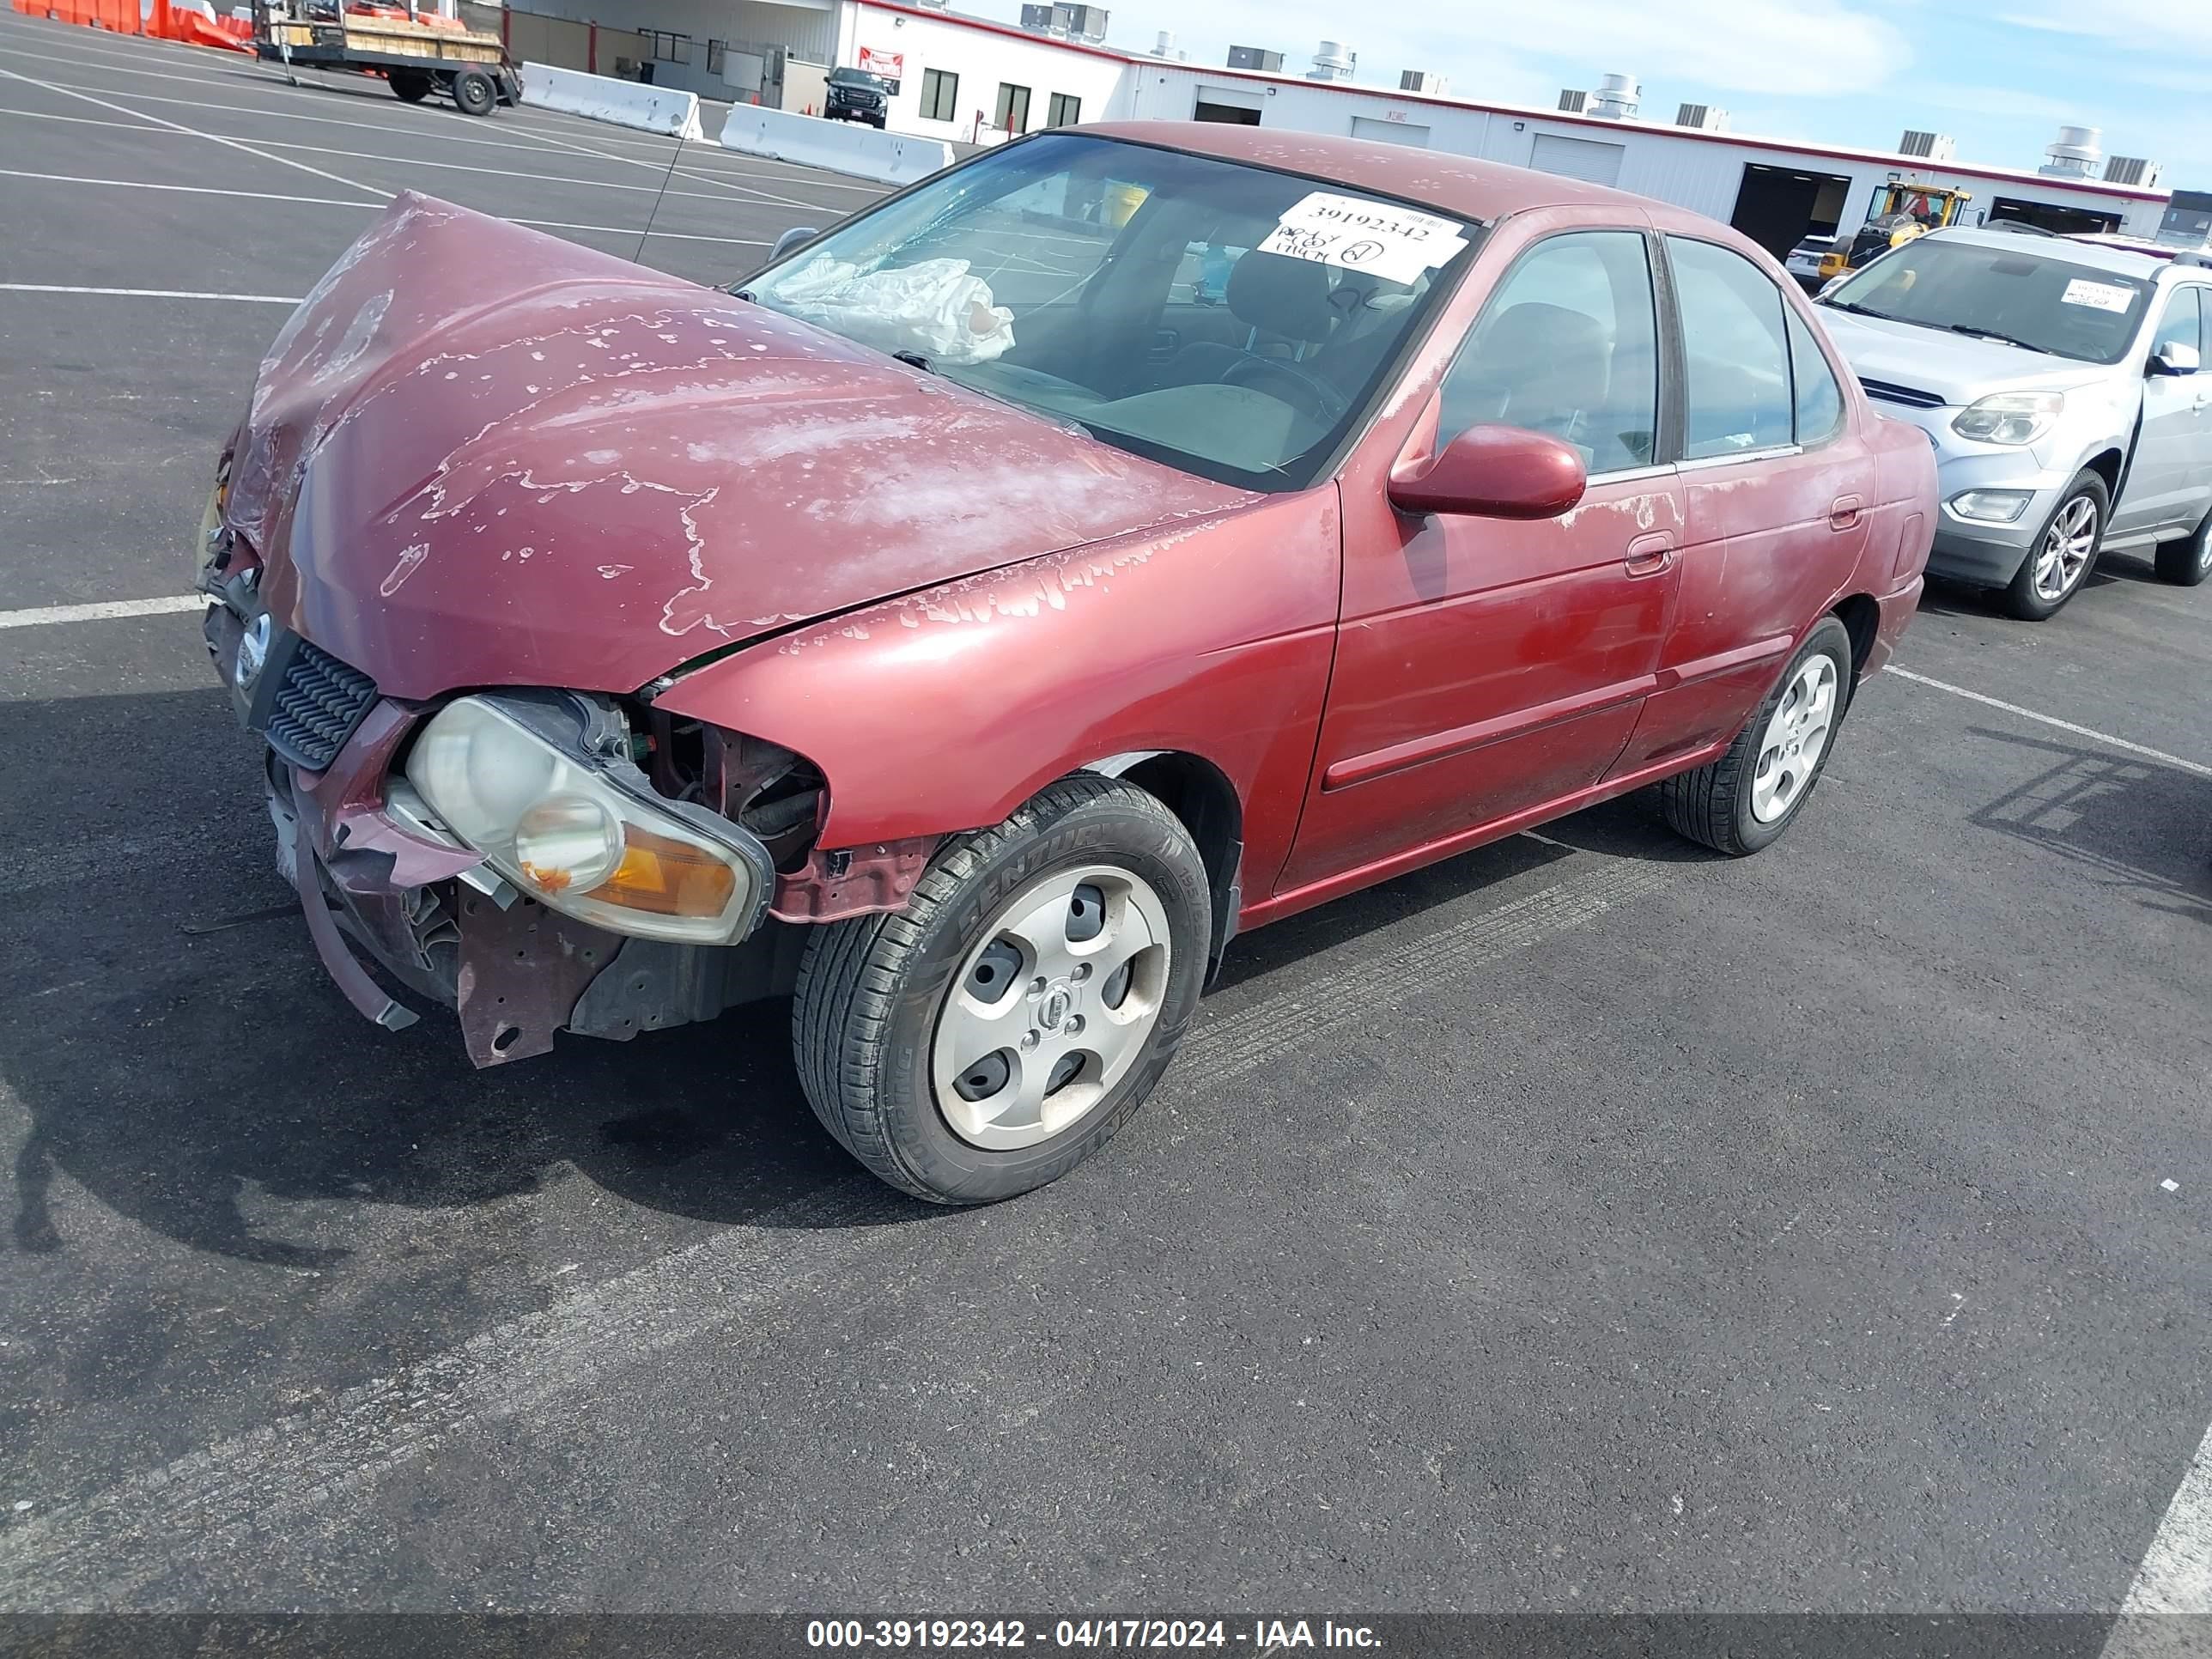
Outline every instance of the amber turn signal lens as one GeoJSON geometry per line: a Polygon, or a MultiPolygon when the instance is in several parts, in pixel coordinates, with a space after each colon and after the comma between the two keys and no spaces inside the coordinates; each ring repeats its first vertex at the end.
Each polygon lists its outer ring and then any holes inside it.
{"type": "Polygon", "coordinates": [[[729,906],[735,890],[735,874],[728,865],[690,845],[625,823],[623,854],[613,874],[586,896],[597,902],[656,915],[706,918],[720,917],[729,906]]]}

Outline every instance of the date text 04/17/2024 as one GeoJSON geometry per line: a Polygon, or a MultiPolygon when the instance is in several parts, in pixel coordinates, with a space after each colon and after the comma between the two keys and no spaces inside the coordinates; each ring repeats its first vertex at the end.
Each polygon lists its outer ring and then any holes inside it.
{"type": "Polygon", "coordinates": [[[1033,1647],[1080,1650],[1131,1649],[1184,1650],[1241,1648],[1257,1652],[1328,1648],[1371,1650],[1382,1645],[1377,1633],[1369,1626],[1337,1622],[1333,1619],[1257,1618],[1235,1622],[1221,1619],[1157,1619],[1111,1617],[1042,1620],[963,1619],[811,1620],[806,1627],[807,1646],[814,1650],[1018,1650],[1033,1647]]]}

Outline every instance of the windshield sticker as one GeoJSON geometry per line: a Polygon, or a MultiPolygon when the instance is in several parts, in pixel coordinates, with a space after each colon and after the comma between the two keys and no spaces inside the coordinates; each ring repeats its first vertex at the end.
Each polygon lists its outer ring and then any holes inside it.
{"type": "Polygon", "coordinates": [[[2063,303],[2092,307],[2108,312],[2124,313],[2131,308],[2136,291],[2130,288],[2077,278],[2070,281],[2061,296],[2063,303]]]}
{"type": "Polygon", "coordinates": [[[1257,251],[1358,271],[1410,288],[1426,273],[1443,266],[1468,246],[1462,225],[1453,221],[1412,210],[1326,191],[1310,193],[1282,215],[1275,229],[1261,244],[1257,251]]]}

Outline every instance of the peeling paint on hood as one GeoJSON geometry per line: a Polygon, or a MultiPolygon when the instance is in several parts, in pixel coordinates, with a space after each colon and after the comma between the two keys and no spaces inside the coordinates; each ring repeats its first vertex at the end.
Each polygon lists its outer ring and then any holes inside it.
{"type": "Polygon", "coordinates": [[[264,599],[280,619],[405,698],[496,684],[631,690],[719,647],[891,595],[1240,506],[1249,494],[1159,465],[719,292],[410,192],[346,252],[293,315],[262,365],[233,465],[228,518],[264,560],[264,599]]]}

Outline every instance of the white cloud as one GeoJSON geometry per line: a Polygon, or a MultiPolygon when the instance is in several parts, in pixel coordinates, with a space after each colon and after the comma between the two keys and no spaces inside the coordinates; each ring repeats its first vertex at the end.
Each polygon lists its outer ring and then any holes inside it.
{"type": "Polygon", "coordinates": [[[2212,53],[2212,9],[2199,0],[2098,0],[2092,6],[2049,4],[2000,17],[2000,22],[2035,31],[2106,39],[2138,52],[2169,59],[2177,53],[2212,53]]]}

